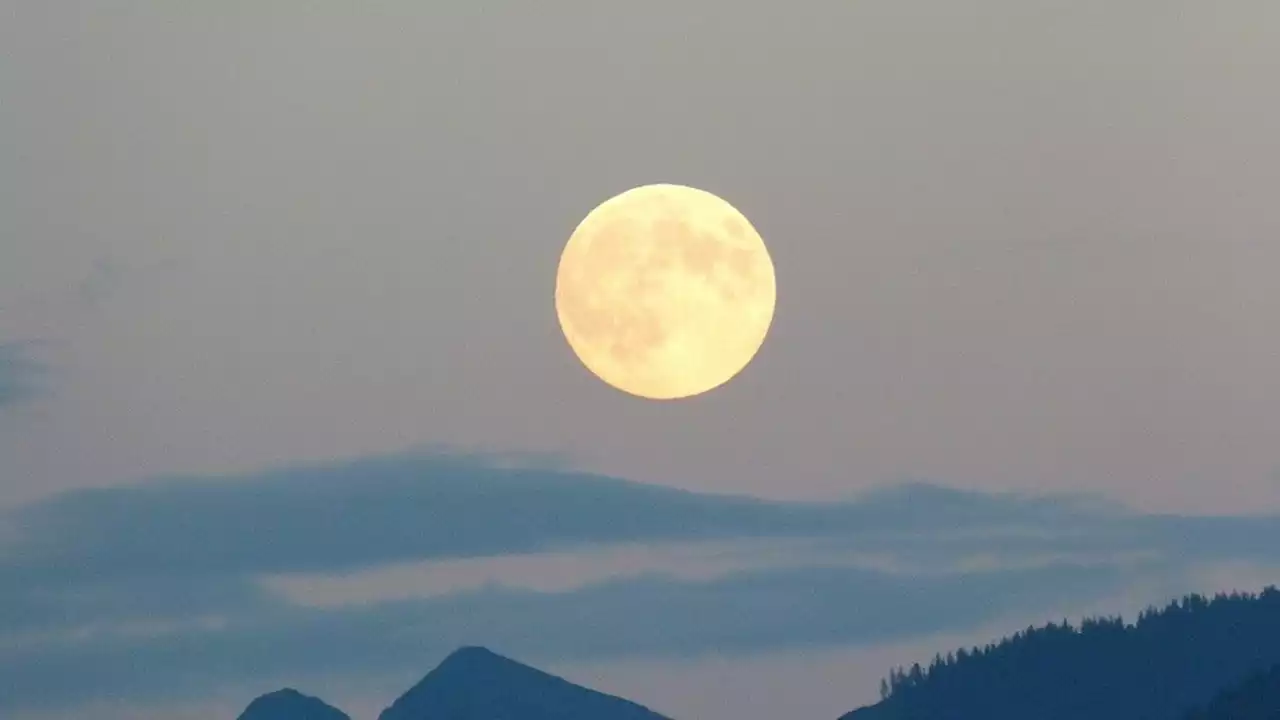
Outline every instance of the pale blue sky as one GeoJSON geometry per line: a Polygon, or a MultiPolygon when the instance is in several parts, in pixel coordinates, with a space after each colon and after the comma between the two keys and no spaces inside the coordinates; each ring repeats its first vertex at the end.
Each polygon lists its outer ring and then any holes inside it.
{"type": "MultiPolygon", "coordinates": [[[[1271,0],[903,0],[760,2],[665,0],[643,3],[199,3],[0,0],[0,510],[0,569],[36,581],[39,559],[69,575],[42,578],[74,600],[84,573],[116,573],[122,566],[82,562],[75,543],[105,543],[140,574],[85,612],[102,623],[144,589],[177,582],[165,566],[215,577],[189,527],[140,522],[188,495],[77,495],[77,488],[117,488],[171,475],[196,488],[358,462],[395,462],[407,448],[465,448],[515,467],[575,468],[687,490],[798,500],[842,498],[912,477],[968,490],[1100,494],[1146,512],[1280,512],[1280,282],[1280,183],[1279,6],[1271,0]],[[603,198],[644,182],[682,182],[719,193],[750,217],[768,244],[778,273],[778,313],[762,352],[740,377],[708,396],[672,404],[647,403],[614,391],[584,372],[559,334],[551,298],[557,255],[576,223],[603,198]],[[7,564],[24,530],[57,539],[24,567],[7,564]],[[120,524],[85,524],[76,507],[121,502],[120,524]],[[142,550],[169,547],[166,566],[142,550]]],[[[290,546],[251,537],[219,560],[239,578],[205,609],[179,604],[182,622],[214,622],[229,607],[259,607],[262,574],[370,572],[414,596],[414,568],[441,550],[428,538],[386,538],[375,554],[341,558],[348,544],[290,546]],[[236,565],[259,555],[288,568],[236,565]]],[[[1010,574],[1122,548],[1054,547],[1024,563],[975,547],[963,566],[1010,574]]],[[[594,592],[598,556],[549,561],[573,591],[594,592]]],[[[516,586],[544,571],[500,564],[447,572],[516,586]]],[[[29,642],[38,618],[13,597],[0,642],[29,642]]],[[[680,567],[696,576],[721,561],[642,557],[626,575],[680,567]]],[[[742,573],[793,572],[817,551],[789,549],[775,565],[731,565],[742,573]]],[[[1204,563],[1270,563],[1247,545],[1224,549],[1204,563]]],[[[343,497],[282,494],[276,500],[330,512],[343,497]]],[[[680,695],[670,664],[644,676],[680,695]]],[[[658,532],[638,538],[644,543],[698,540],[658,532]]],[[[729,535],[763,539],[720,517],[729,535]]]]}

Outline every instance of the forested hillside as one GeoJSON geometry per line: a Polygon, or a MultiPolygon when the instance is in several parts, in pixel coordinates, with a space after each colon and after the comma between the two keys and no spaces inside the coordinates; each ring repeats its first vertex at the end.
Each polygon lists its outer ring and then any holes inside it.
{"type": "Polygon", "coordinates": [[[1167,720],[1184,717],[1193,708],[1204,706],[1220,692],[1280,663],[1280,591],[1271,586],[1259,594],[1234,593],[1209,599],[1193,594],[1160,609],[1148,608],[1131,624],[1118,617],[1087,619],[1078,628],[1066,622],[1031,628],[995,643],[936,657],[928,667],[895,668],[881,685],[882,702],[847,714],[842,720],[1079,720],[1167,720]]]}

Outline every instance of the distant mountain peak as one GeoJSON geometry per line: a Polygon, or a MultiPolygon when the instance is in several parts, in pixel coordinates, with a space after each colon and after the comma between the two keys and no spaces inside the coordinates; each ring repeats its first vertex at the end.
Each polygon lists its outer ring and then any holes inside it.
{"type": "Polygon", "coordinates": [[[534,679],[548,681],[563,681],[542,671],[499,654],[483,646],[463,646],[450,653],[439,665],[426,676],[420,685],[444,682],[453,682],[459,679],[483,679],[491,682],[506,679],[534,679]]]}
{"type": "Polygon", "coordinates": [[[455,650],[417,684],[381,713],[378,720],[670,720],[635,703],[582,687],[479,646],[466,646],[455,650]]]}
{"type": "Polygon", "coordinates": [[[464,646],[455,650],[444,659],[438,667],[463,663],[482,663],[489,662],[501,664],[506,663],[519,664],[482,646],[464,646]]]}
{"type": "Polygon", "coordinates": [[[292,688],[286,688],[260,696],[250,703],[243,713],[239,716],[239,720],[350,720],[349,716],[317,698],[306,695],[292,688]]]}

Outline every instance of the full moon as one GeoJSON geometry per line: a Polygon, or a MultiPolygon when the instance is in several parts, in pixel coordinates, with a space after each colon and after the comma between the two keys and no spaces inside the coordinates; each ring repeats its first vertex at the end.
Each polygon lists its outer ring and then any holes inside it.
{"type": "Polygon", "coordinates": [[[728,202],[706,191],[680,185],[658,184],[634,188],[609,199],[591,211],[573,231],[562,253],[556,278],[555,304],[559,322],[570,347],[588,370],[615,388],[642,398],[667,400],[699,395],[720,386],[742,371],[760,349],[772,321],[776,299],[775,270],[763,240],[748,220],[728,202]]]}

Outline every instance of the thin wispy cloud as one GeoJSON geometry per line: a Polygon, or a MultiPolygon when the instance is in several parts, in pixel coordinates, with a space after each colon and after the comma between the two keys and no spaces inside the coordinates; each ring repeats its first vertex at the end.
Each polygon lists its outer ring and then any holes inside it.
{"type": "Polygon", "coordinates": [[[410,454],[275,470],[234,478],[175,478],[132,487],[76,491],[22,508],[10,517],[20,536],[0,571],[28,583],[65,582],[150,576],[167,577],[345,570],[408,559],[472,557],[534,552],[590,543],[764,535],[804,535],[834,528],[833,518],[814,511],[796,512],[754,499],[711,497],[608,478],[560,471],[501,467],[474,458],[410,454]]]}
{"type": "Polygon", "coordinates": [[[1091,509],[1065,500],[992,496],[914,484],[847,503],[778,503],[749,498],[706,495],[565,470],[509,467],[509,459],[409,453],[325,464],[281,468],[243,476],[164,479],[137,486],[74,491],[21,508],[8,517],[21,534],[6,560],[0,561],[0,573],[29,582],[64,582],[136,576],[170,577],[303,572],[341,572],[397,561],[478,557],[550,551],[601,543],[712,540],[730,538],[855,538],[868,544],[910,543],[920,536],[947,533],[959,537],[1018,531],[1041,534],[1055,528],[1079,527],[1094,518],[1091,509]]]}
{"type": "Polygon", "coordinates": [[[29,400],[39,394],[44,388],[42,381],[47,369],[30,356],[29,348],[22,343],[0,343],[0,409],[29,400]]]}

